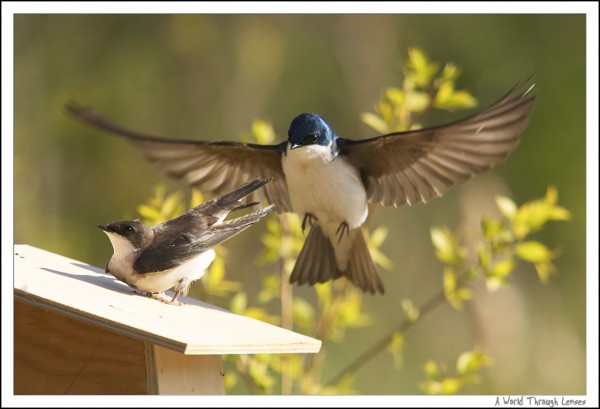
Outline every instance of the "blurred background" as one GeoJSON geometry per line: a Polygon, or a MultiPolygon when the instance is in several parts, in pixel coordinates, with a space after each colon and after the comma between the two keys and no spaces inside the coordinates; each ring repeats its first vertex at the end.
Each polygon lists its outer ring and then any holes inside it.
{"type": "MultiPolygon", "coordinates": [[[[409,298],[420,304],[441,289],[442,266],[435,258],[429,234],[430,227],[446,225],[465,232],[476,228],[482,214],[495,214],[494,196],[501,193],[520,203],[543,196],[550,185],[558,187],[560,204],[572,212],[572,221],[552,223],[533,238],[560,250],[557,272],[546,286],[540,283],[533,268],[519,268],[510,287],[490,294],[483,285],[474,287],[474,300],[460,313],[447,306],[438,309],[405,336],[404,369],[395,371],[388,353],[381,353],[359,372],[354,386],[362,394],[421,394],[418,383],[425,379],[421,368],[427,359],[446,362],[451,370],[458,354],[479,344],[495,362],[483,371],[482,383],[465,388],[465,394],[586,394],[585,312],[585,176],[585,15],[95,15],[47,15],[21,14],[14,17],[14,243],[32,245],[104,268],[113,250],[108,240],[96,226],[117,219],[138,217],[137,206],[151,196],[156,183],[166,183],[167,191],[188,190],[183,182],[166,179],[159,166],[148,163],[132,145],[79,123],[66,115],[62,106],[69,100],[94,106],[109,119],[131,129],[164,137],[235,141],[248,132],[253,119],[271,121],[281,142],[286,138],[289,122],[300,112],[319,112],[341,136],[359,139],[377,134],[360,120],[360,113],[372,110],[385,87],[402,85],[402,67],[410,47],[420,47],[433,61],[455,63],[463,71],[456,84],[478,98],[480,108],[492,103],[517,82],[534,73],[538,100],[520,145],[504,164],[423,206],[381,209],[372,226],[387,225],[390,234],[382,249],[394,263],[392,271],[381,271],[387,292],[384,296],[366,296],[363,307],[373,320],[369,328],[350,330],[342,341],[330,348],[324,379],[332,377],[353,357],[387,332],[401,317],[400,299],[409,298]]],[[[258,225],[228,242],[227,277],[241,281],[255,303],[261,276],[275,266],[250,266],[259,251],[264,225],[258,225]]],[[[437,125],[469,114],[432,112],[423,124],[437,125]]],[[[294,293],[310,297],[314,289],[300,287],[294,293]]]]}

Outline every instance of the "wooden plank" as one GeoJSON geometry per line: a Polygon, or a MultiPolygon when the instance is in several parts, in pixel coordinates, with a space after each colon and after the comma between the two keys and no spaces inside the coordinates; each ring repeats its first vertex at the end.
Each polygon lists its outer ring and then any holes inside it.
{"type": "Polygon", "coordinates": [[[26,394],[63,395],[92,394],[144,394],[148,392],[146,373],[146,362],[143,342],[32,306],[15,300],[14,307],[15,316],[14,327],[14,395],[26,394]]]}
{"type": "Polygon", "coordinates": [[[146,342],[162,346],[188,354],[211,355],[261,353],[315,353],[320,350],[321,341],[256,320],[238,315],[192,298],[184,297],[180,299],[186,304],[180,307],[164,304],[134,293],[131,288],[107,274],[101,269],[58,255],[26,245],[15,245],[15,298],[22,301],[146,342]]]}
{"type": "Polygon", "coordinates": [[[147,364],[152,374],[150,389],[150,393],[165,395],[224,395],[224,390],[222,356],[218,355],[185,355],[176,351],[156,345],[148,345],[150,354],[147,364]]]}

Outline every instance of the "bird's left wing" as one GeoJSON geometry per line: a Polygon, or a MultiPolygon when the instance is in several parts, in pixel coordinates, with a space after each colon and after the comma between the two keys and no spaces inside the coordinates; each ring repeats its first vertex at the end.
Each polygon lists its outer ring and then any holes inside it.
{"type": "MultiPolygon", "coordinates": [[[[263,145],[246,143],[179,140],[155,137],[134,132],[111,123],[89,107],[82,107],[74,103],[68,103],[65,108],[77,118],[96,127],[125,138],[142,150],[147,158],[153,161],[157,161],[165,168],[168,175],[177,178],[184,178],[189,185],[196,187],[203,192],[213,193],[219,195],[227,193],[243,183],[256,177],[273,179],[263,190],[267,200],[276,205],[278,212],[291,212],[291,206],[281,162],[281,156],[285,150],[286,143],[275,145],[263,145]]],[[[260,201],[261,191],[251,192],[249,201],[260,201]]]]}
{"type": "MultiPolygon", "coordinates": [[[[269,205],[254,212],[234,219],[200,229],[190,229],[195,231],[175,235],[165,234],[169,231],[162,231],[155,240],[134,263],[134,268],[138,274],[142,274],[174,268],[186,262],[247,229],[266,215],[275,206],[269,205]]],[[[160,228],[169,229],[174,226],[163,224],[160,228]]]]}
{"type": "Polygon", "coordinates": [[[366,188],[369,201],[387,206],[411,205],[420,202],[426,202],[445,193],[449,188],[487,170],[503,161],[518,145],[522,133],[526,127],[535,98],[529,94],[534,85],[518,84],[502,98],[486,109],[468,118],[444,126],[412,131],[389,134],[364,140],[337,139],[340,151],[359,171],[366,188]]]}

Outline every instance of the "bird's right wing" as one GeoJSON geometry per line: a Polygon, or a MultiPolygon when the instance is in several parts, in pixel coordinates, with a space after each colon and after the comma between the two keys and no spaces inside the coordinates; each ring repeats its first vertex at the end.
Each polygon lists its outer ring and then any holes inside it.
{"type": "MultiPolygon", "coordinates": [[[[292,210],[281,163],[281,156],[285,150],[286,143],[275,145],[264,145],[234,142],[218,142],[166,139],[137,133],[111,123],[89,107],[82,107],[74,103],[68,103],[65,108],[77,118],[91,125],[106,131],[126,138],[143,151],[148,159],[159,162],[165,169],[169,176],[185,179],[188,184],[202,191],[222,195],[232,190],[246,181],[259,177],[264,179],[273,178],[262,191],[268,202],[275,204],[278,212],[288,212],[292,210]]],[[[260,191],[250,193],[249,200],[254,201],[260,200],[260,191]]]]}

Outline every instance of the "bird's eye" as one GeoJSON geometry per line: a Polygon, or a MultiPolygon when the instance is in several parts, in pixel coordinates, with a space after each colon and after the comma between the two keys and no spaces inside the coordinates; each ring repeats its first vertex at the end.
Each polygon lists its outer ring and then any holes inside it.
{"type": "Polygon", "coordinates": [[[316,134],[312,134],[306,136],[303,141],[303,145],[311,145],[316,143],[318,138],[316,134]]]}
{"type": "Polygon", "coordinates": [[[134,228],[130,226],[126,226],[125,229],[125,233],[127,234],[131,234],[135,232],[135,229],[134,228]]]}

